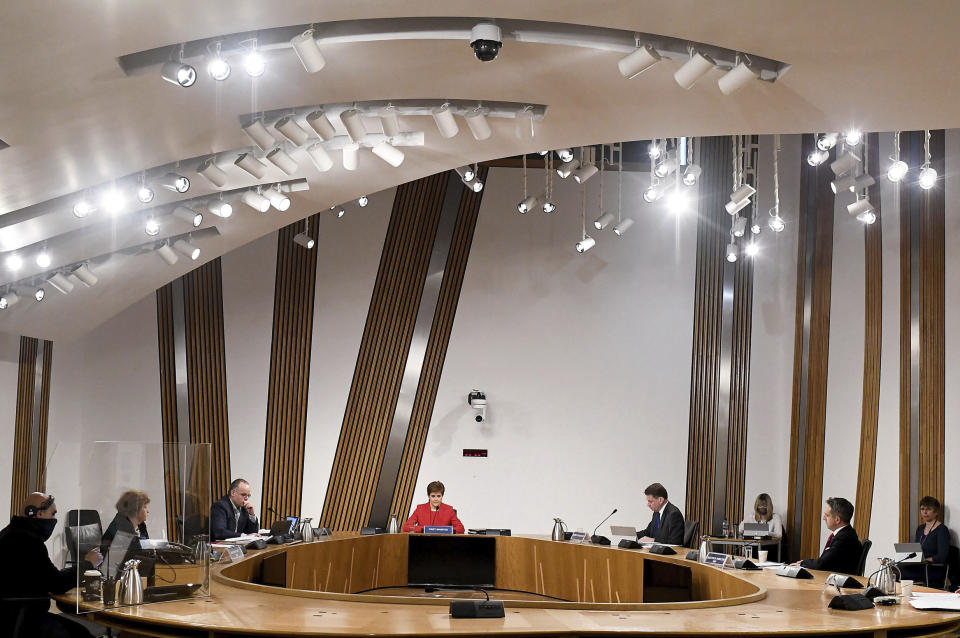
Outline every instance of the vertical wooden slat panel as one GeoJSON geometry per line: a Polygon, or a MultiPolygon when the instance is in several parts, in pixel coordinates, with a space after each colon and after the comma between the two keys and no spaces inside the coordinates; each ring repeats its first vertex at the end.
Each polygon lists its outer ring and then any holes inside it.
{"type": "Polygon", "coordinates": [[[21,508],[28,493],[28,479],[32,422],[34,400],[36,360],[38,345],[38,339],[21,336],[20,342],[15,420],[15,427],[11,485],[10,516],[22,514],[21,508]]]}
{"type": "Polygon", "coordinates": [[[42,365],[42,375],[40,408],[37,453],[37,461],[36,490],[42,492],[46,491],[47,438],[48,434],[52,361],[53,341],[45,341],[42,365]]]}
{"type": "MultiPolygon", "coordinates": [[[[278,231],[278,243],[271,350],[269,375],[262,489],[262,524],[269,525],[275,518],[268,508],[272,508],[282,515],[299,515],[302,501],[304,450],[317,264],[317,251],[306,249],[294,243],[292,238],[304,227],[299,221],[278,231]]],[[[319,213],[309,219],[310,227],[317,228],[319,224],[319,213]]]]}
{"type": "Polygon", "coordinates": [[[163,452],[165,504],[168,538],[178,538],[176,522],[182,515],[180,498],[180,460],[177,446],[180,442],[177,421],[176,378],[172,283],[157,290],[156,296],[157,306],[158,347],[160,386],[162,440],[165,444],[163,452]]]}

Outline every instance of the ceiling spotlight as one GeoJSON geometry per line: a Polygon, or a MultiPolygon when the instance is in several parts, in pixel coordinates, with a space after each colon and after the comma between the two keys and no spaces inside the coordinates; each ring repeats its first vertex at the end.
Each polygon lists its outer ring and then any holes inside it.
{"type": "Polygon", "coordinates": [[[747,242],[745,249],[745,254],[750,257],[755,257],[759,251],[759,247],[758,243],[754,241],[747,242]]]}
{"type": "Polygon", "coordinates": [[[840,157],[833,161],[830,165],[831,170],[838,176],[849,171],[856,169],[860,163],[860,159],[855,155],[849,152],[845,152],[840,157]]]}
{"type": "Polygon", "coordinates": [[[439,132],[443,138],[451,138],[457,135],[459,129],[449,104],[447,103],[432,109],[432,114],[439,132]]]}
{"type": "Polygon", "coordinates": [[[363,121],[363,113],[357,109],[349,109],[341,112],[340,119],[346,130],[349,136],[353,142],[360,142],[367,134],[363,121]]]}
{"type": "Polygon", "coordinates": [[[288,175],[292,175],[297,171],[298,167],[297,163],[283,150],[279,146],[266,154],[266,159],[276,166],[288,175]]]}
{"type": "Polygon", "coordinates": [[[208,210],[215,215],[222,218],[228,218],[232,216],[233,210],[232,204],[230,202],[219,200],[215,200],[208,205],[208,210]]]}
{"type": "Polygon", "coordinates": [[[835,179],[830,184],[832,192],[835,194],[850,190],[856,185],[856,178],[852,175],[846,175],[846,176],[835,179]]]}
{"type": "Polygon", "coordinates": [[[163,244],[158,248],[156,252],[161,256],[168,265],[174,265],[179,259],[175,252],[171,248],[168,244],[163,244]]]}
{"type": "Polygon", "coordinates": [[[655,144],[651,143],[648,148],[648,154],[650,158],[654,160],[659,158],[662,152],[662,150],[659,144],[655,144]]]}
{"type": "Polygon", "coordinates": [[[540,201],[538,197],[534,196],[529,196],[526,198],[517,205],[517,209],[519,213],[524,214],[532,210],[536,207],[540,205],[540,201]]]}
{"type": "Polygon", "coordinates": [[[210,182],[213,186],[218,188],[222,187],[227,183],[228,177],[225,171],[219,168],[219,167],[212,158],[202,161],[197,169],[197,173],[201,175],[210,182]]]}
{"type": "MultiPolygon", "coordinates": [[[[874,209],[868,197],[858,199],[846,207],[849,214],[855,217],[859,220],[864,221],[861,217],[874,213],[874,209]]],[[[871,220],[866,223],[873,223],[871,220]]]]}
{"type": "Polygon", "coordinates": [[[125,206],[125,201],[121,193],[114,188],[111,188],[102,192],[100,196],[100,208],[109,213],[115,215],[121,212],[125,206]]]}
{"type": "Polygon", "coordinates": [[[74,284],[61,274],[62,273],[56,272],[46,282],[60,292],[65,295],[70,293],[74,288],[74,284]]]}
{"type": "Polygon", "coordinates": [[[9,270],[14,271],[19,270],[22,266],[22,260],[19,256],[15,254],[10,254],[6,259],[6,266],[9,270]]]}
{"type": "Polygon", "coordinates": [[[637,48],[618,62],[618,68],[622,76],[629,79],[632,79],[658,62],[662,59],[661,55],[650,45],[644,45],[637,48]]]}
{"type": "Polygon", "coordinates": [[[734,203],[738,203],[747,199],[756,193],[756,189],[749,184],[743,184],[733,191],[730,196],[730,201],[734,203]]]}
{"type": "Polygon", "coordinates": [[[333,139],[336,135],[336,130],[328,118],[323,110],[318,110],[310,113],[305,118],[307,123],[318,135],[322,140],[327,141],[333,139]]]}
{"type": "Polygon", "coordinates": [[[161,70],[161,77],[165,80],[169,82],[186,88],[191,86],[196,82],[197,76],[196,69],[189,65],[176,61],[169,61],[162,65],[161,70]]]}
{"type": "Polygon", "coordinates": [[[276,142],[275,138],[266,128],[261,119],[256,119],[241,128],[247,135],[261,150],[266,151],[273,147],[276,142]]]}
{"type": "Polygon", "coordinates": [[[695,51],[692,56],[674,73],[674,78],[680,87],[686,89],[691,88],[696,81],[716,66],[715,61],[710,57],[695,51]]]}
{"type": "Polygon", "coordinates": [[[34,297],[37,302],[41,302],[45,297],[45,291],[43,287],[38,287],[34,293],[34,297]]]}
{"type": "Polygon", "coordinates": [[[480,141],[488,139],[492,133],[491,129],[484,112],[482,108],[478,107],[468,112],[464,117],[475,140],[480,141]]]}
{"type": "Polygon", "coordinates": [[[602,230],[606,228],[615,218],[614,214],[607,212],[602,214],[597,218],[593,222],[594,227],[598,230],[602,230]]]}
{"type": "Polygon", "coordinates": [[[732,229],[731,231],[733,236],[738,238],[744,236],[746,228],[747,219],[738,215],[734,217],[732,224],[732,229]]]}
{"type": "Polygon", "coordinates": [[[272,206],[279,211],[283,212],[289,209],[292,203],[290,197],[273,188],[271,188],[264,191],[263,195],[267,198],[272,206]]]}
{"type": "Polygon", "coordinates": [[[593,164],[587,164],[582,166],[573,172],[573,178],[577,183],[582,184],[584,183],[597,173],[599,169],[593,164]]]}
{"type": "Polygon", "coordinates": [[[159,234],[160,230],[160,226],[156,219],[151,217],[146,221],[144,229],[145,233],[149,236],[155,236],[159,234]]]}
{"type": "Polygon", "coordinates": [[[315,240],[309,236],[308,232],[301,232],[294,235],[293,241],[299,245],[307,249],[312,249],[315,244],[315,240]]]}
{"type": "Polygon", "coordinates": [[[759,79],[759,73],[750,68],[746,63],[740,62],[717,81],[721,91],[724,95],[728,95],[742,88],[754,80],[759,79]]]}
{"type": "Polygon", "coordinates": [[[823,151],[828,151],[836,145],[838,138],[838,133],[826,133],[820,137],[817,142],[817,147],[823,151]]]}
{"type": "Polygon", "coordinates": [[[9,291],[0,296],[0,310],[4,310],[11,306],[15,304],[19,301],[19,297],[14,291],[9,291]]]}
{"type": "Polygon", "coordinates": [[[663,178],[670,174],[678,168],[678,161],[675,155],[671,153],[667,155],[661,163],[656,166],[655,171],[655,175],[658,177],[663,178]]]}
{"type": "Polygon", "coordinates": [[[462,166],[455,169],[455,171],[459,174],[461,178],[465,183],[473,180],[476,176],[475,172],[471,166],[462,166]]]}
{"type": "Polygon", "coordinates": [[[235,161],[235,165],[239,167],[255,178],[258,179],[262,179],[266,175],[267,166],[260,161],[250,153],[241,153],[235,161]]]}
{"type": "Polygon", "coordinates": [[[389,164],[394,167],[399,167],[402,163],[405,157],[404,153],[399,149],[384,141],[373,146],[371,150],[374,154],[389,164]]]}
{"type": "Polygon", "coordinates": [[[768,221],[768,226],[773,232],[778,233],[782,232],[784,230],[785,226],[784,220],[777,214],[773,214],[768,221]]]}
{"type": "Polygon", "coordinates": [[[619,223],[614,226],[613,230],[616,235],[620,237],[624,236],[624,235],[634,223],[634,220],[631,218],[623,218],[619,223]]]}
{"type": "Polygon", "coordinates": [[[241,201],[260,213],[266,213],[270,207],[270,200],[261,194],[254,190],[249,190],[244,192],[241,197],[241,201]]]}
{"type": "Polygon", "coordinates": [[[322,144],[318,142],[312,145],[307,148],[307,153],[311,160],[314,164],[318,171],[323,172],[330,170],[333,165],[333,161],[322,144]]]}
{"type": "Polygon", "coordinates": [[[249,76],[254,78],[262,76],[265,71],[265,61],[262,55],[257,51],[255,43],[254,46],[250,53],[247,54],[244,59],[244,69],[249,76]]]}
{"type": "Polygon", "coordinates": [[[876,220],[876,213],[872,210],[867,212],[857,215],[856,219],[867,225],[873,224],[876,220]]]}
{"type": "Polygon", "coordinates": [[[547,214],[550,214],[556,211],[557,207],[556,203],[552,201],[545,201],[542,206],[542,211],[547,214]]]}
{"type": "Polygon", "coordinates": [[[695,186],[702,172],[702,168],[698,165],[694,164],[688,164],[684,172],[682,180],[685,185],[690,186],[695,186]]]}
{"type": "Polygon", "coordinates": [[[484,183],[478,179],[476,179],[464,185],[476,193],[481,192],[484,187],[484,183]]]}
{"type": "Polygon", "coordinates": [[[856,129],[851,129],[844,134],[844,143],[850,146],[855,146],[859,144],[862,140],[862,132],[856,129]]]}
{"type": "Polygon", "coordinates": [[[230,76],[231,70],[229,63],[218,54],[216,57],[211,58],[207,65],[207,71],[213,80],[218,81],[224,81],[230,76]]]}
{"type": "Polygon", "coordinates": [[[96,210],[96,207],[91,203],[85,199],[82,199],[73,205],[73,215],[78,218],[84,218],[96,210]]]}
{"type": "Polygon", "coordinates": [[[92,272],[86,264],[82,264],[73,270],[72,274],[84,284],[85,286],[90,287],[94,286],[98,281],[98,277],[92,272]]]}
{"type": "Polygon", "coordinates": [[[49,254],[44,250],[37,255],[36,260],[36,265],[42,268],[46,268],[50,266],[52,260],[49,254]]]}
{"type": "Polygon", "coordinates": [[[358,206],[362,208],[367,206],[369,202],[369,198],[365,195],[361,195],[357,200],[358,206]]]}
{"type": "Polygon", "coordinates": [[[725,210],[731,215],[735,215],[741,210],[747,207],[751,202],[749,198],[742,199],[738,202],[730,201],[725,204],[725,210]]]}
{"type": "Polygon", "coordinates": [[[325,66],[325,60],[314,37],[312,29],[292,38],[290,42],[305,69],[309,73],[314,73],[319,71],[325,66]]]}
{"type": "Polygon", "coordinates": [[[345,214],[345,208],[342,206],[330,206],[330,210],[335,213],[338,219],[342,218],[345,214]]]}
{"type": "Polygon", "coordinates": [[[190,181],[187,177],[174,173],[166,173],[157,183],[170,191],[182,194],[188,191],[190,187],[190,181]]]}
{"type": "Polygon", "coordinates": [[[288,139],[296,145],[301,147],[309,138],[309,134],[301,127],[297,123],[293,117],[289,116],[282,116],[273,126],[288,139]]]}
{"type": "Polygon", "coordinates": [[[921,188],[925,190],[929,190],[935,185],[938,175],[937,171],[929,165],[925,165],[920,171],[918,177],[918,183],[921,188]]]}
{"type": "Polygon", "coordinates": [[[829,155],[827,150],[818,149],[811,152],[807,157],[807,163],[811,166],[818,166],[828,159],[829,155]]]}
{"type": "Polygon", "coordinates": [[[529,107],[525,107],[515,114],[515,134],[516,138],[522,141],[527,141],[531,140],[535,137],[534,122],[534,113],[529,107]]]}
{"type": "Polygon", "coordinates": [[[398,114],[396,107],[389,105],[379,112],[379,118],[384,135],[390,138],[398,136],[401,131],[398,114]]]}
{"type": "Polygon", "coordinates": [[[345,170],[352,171],[357,169],[359,156],[359,144],[353,142],[345,145],[342,149],[342,165],[345,170]]]}
{"type": "Polygon", "coordinates": [[[736,262],[738,257],[736,244],[732,241],[726,246],[726,260],[731,263],[736,262]]]}
{"type": "Polygon", "coordinates": [[[596,240],[589,236],[585,236],[581,241],[579,241],[575,244],[575,248],[578,253],[584,253],[592,248],[596,245],[596,240]]]}
{"type": "Polygon", "coordinates": [[[759,235],[762,230],[761,226],[758,220],[753,220],[752,225],[751,223],[750,230],[751,234],[755,235],[759,235]]]}
{"type": "Polygon", "coordinates": [[[568,148],[560,149],[555,151],[557,156],[561,162],[568,162],[574,159],[574,155],[572,150],[568,148]]]}
{"type": "Polygon", "coordinates": [[[556,170],[558,176],[563,179],[568,178],[573,172],[579,168],[580,164],[579,160],[575,159],[571,159],[560,165],[556,170]]]}
{"type": "Polygon", "coordinates": [[[652,184],[644,191],[643,195],[643,199],[648,203],[652,203],[661,199],[663,195],[663,191],[660,189],[659,184],[652,184]]]}
{"type": "Polygon", "coordinates": [[[186,222],[194,227],[199,227],[202,223],[203,218],[201,213],[185,206],[177,206],[173,212],[174,216],[186,222]]]}
{"type": "Polygon", "coordinates": [[[857,177],[853,186],[851,189],[856,192],[866,189],[875,184],[875,179],[870,175],[865,173],[857,177]]]}
{"type": "Polygon", "coordinates": [[[673,190],[670,194],[667,200],[667,207],[674,215],[680,215],[688,211],[688,203],[689,203],[685,193],[678,190],[673,190]]]}
{"type": "Polygon", "coordinates": [[[908,165],[902,160],[895,160],[888,169],[887,174],[887,178],[892,182],[898,182],[904,178],[909,169],[908,165]]]}
{"type": "Polygon", "coordinates": [[[155,194],[152,189],[145,185],[141,185],[138,189],[137,194],[137,198],[141,203],[146,204],[150,203],[154,198],[155,194]]]}
{"type": "Polygon", "coordinates": [[[179,239],[174,243],[173,247],[178,251],[192,260],[198,259],[201,249],[185,239],[179,239]]]}

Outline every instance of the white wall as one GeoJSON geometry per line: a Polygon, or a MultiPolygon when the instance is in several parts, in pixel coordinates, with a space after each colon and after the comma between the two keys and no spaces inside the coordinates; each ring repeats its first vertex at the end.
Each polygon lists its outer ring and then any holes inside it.
{"type": "MultiPolygon", "coordinates": [[[[960,528],[960,470],[960,395],[957,389],[960,385],[960,340],[957,335],[960,330],[960,202],[958,196],[960,192],[960,130],[946,131],[946,150],[944,184],[945,192],[945,384],[946,389],[945,412],[945,523],[954,528],[960,528]]],[[[953,544],[958,544],[957,530],[953,529],[953,544]]]]}
{"type": "MultiPolygon", "coordinates": [[[[15,433],[15,408],[16,404],[19,361],[19,337],[11,335],[0,334],[0,404],[8,407],[0,412],[0,477],[12,477],[13,452],[15,433]]],[[[6,520],[6,515],[10,507],[10,490],[8,481],[6,489],[0,488],[0,520],[6,520]]]]}

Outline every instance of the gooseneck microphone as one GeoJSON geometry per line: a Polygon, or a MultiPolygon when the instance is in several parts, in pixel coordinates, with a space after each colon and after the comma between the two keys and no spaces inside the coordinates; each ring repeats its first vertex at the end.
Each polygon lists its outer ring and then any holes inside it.
{"type": "Polygon", "coordinates": [[[894,562],[892,564],[884,565],[868,576],[867,580],[867,584],[864,589],[864,595],[871,599],[884,594],[878,587],[870,585],[870,580],[873,576],[890,567],[898,565],[902,562],[909,560],[917,556],[917,552],[911,552],[901,559],[894,562]]]}
{"type": "Polygon", "coordinates": [[[595,544],[606,545],[610,545],[610,539],[604,536],[598,536],[596,533],[600,526],[616,513],[619,509],[614,507],[613,511],[602,520],[598,524],[595,528],[591,537],[591,542],[595,544]]]}

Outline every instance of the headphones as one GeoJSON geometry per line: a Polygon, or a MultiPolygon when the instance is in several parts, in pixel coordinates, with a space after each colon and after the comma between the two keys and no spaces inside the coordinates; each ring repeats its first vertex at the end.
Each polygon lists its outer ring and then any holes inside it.
{"type": "Polygon", "coordinates": [[[24,516],[31,518],[35,518],[40,511],[44,511],[48,509],[53,505],[54,501],[53,495],[50,495],[39,507],[32,505],[25,506],[24,511],[24,516]]]}

